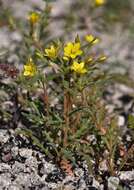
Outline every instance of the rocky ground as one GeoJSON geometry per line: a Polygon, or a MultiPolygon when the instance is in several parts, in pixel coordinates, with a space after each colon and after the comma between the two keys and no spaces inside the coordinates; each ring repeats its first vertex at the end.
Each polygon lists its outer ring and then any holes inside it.
{"type": "MultiPolygon", "coordinates": [[[[102,167],[102,171],[104,171],[103,182],[100,182],[89,173],[85,162],[81,162],[74,170],[74,176],[69,176],[51,161],[46,158],[45,155],[38,151],[24,135],[17,135],[14,129],[10,126],[5,125],[1,122],[0,124],[0,190],[67,190],[114,190],[118,189],[129,190],[134,190],[134,169],[130,168],[126,171],[121,171],[116,177],[107,175],[107,168],[105,168],[105,163],[102,167]]],[[[122,25],[117,25],[108,32],[102,34],[94,29],[97,28],[93,22],[93,25],[92,31],[99,35],[102,41],[98,49],[103,49],[109,57],[108,64],[105,69],[110,68],[110,72],[114,72],[123,74],[128,73],[133,82],[134,71],[133,62],[134,55],[133,42],[130,31],[126,28],[124,29],[122,25]],[[114,62],[116,66],[119,63],[118,67],[114,67],[114,62]]],[[[108,109],[110,113],[116,113],[118,116],[118,124],[124,132],[124,144],[129,145],[133,143],[131,131],[127,127],[128,114],[134,114],[134,89],[123,84],[116,83],[109,87],[104,95],[104,99],[106,100],[108,109]]],[[[0,49],[2,49],[2,54],[8,50],[8,55],[5,60],[9,63],[14,62],[16,66],[20,64],[19,56],[15,54],[16,48],[21,45],[22,37],[19,31],[10,31],[5,25],[0,28],[0,49]]],[[[29,0],[25,4],[23,1],[9,0],[3,1],[5,7],[9,5],[9,1],[14,13],[17,18],[25,19],[28,11],[30,11],[33,4],[38,7],[44,6],[43,1],[29,0]]],[[[65,1],[61,0],[54,3],[52,14],[53,17],[61,17],[69,8],[72,1],[65,1]]],[[[9,97],[9,94],[1,89],[0,94],[1,106],[5,107],[12,108],[12,102],[9,97]]],[[[55,35],[59,36],[63,34],[62,20],[54,25],[52,22],[52,31],[57,25],[57,30],[55,31],[55,35]]],[[[0,85],[4,83],[8,84],[9,80],[1,80],[0,85]]],[[[87,30],[85,29],[80,33],[85,34],[87,30]]],[[[23,124],[19,123],[18,128],[23,124]]],[[[74,29],[74,36],[76,33],[74,29]]]]}
{"type": "MultiPolygon", "coordinates": [[[[27,138],[22,135],[16,135],[15,130],[8,126],[4,127],[1,124],[0,137],[0,189],[13,190],[33,190],[31,189],[40,190],[59,189],[78,190],[86,190],[90,189],[97,190],[103,190],[107,189],[112,190],[119,188],[119,187],[126,190],[130,190],[134,189],[134,170],[120,171],[117,177],[111,176],[107,173],[107,168],[105,168],[105,164],[102,165],[100,171],[104,171],[103,183],[100,183],[89,173],[85,162],[81,162],[74,170],[74,176],[69,176],[51,161],[46,159],[46,157],[35,148],[27,138]]],[[[126,126],[127,118],[128,113],[133,112],[134,107],[133,106],[134,104],[133,99],[130,94],[132,95],[133,89],[126,87],[126,86],[118,84],[113,86],[106,92],[105,97],[108,103],[107,105],[110,113],[111,112],[118,110],[118,124],[124,131],[124,140],[126,145],[132,144],[132,135],[126,126]]]]}

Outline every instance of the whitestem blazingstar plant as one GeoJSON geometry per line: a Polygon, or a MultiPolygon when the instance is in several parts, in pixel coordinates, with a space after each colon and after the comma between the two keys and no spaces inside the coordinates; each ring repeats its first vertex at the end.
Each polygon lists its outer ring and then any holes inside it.
{"type": "MultiPolygon", "coordinates": [[[[49,23],[51,6],[47,2],[44,11],[39,10],[29,13],[27,21],[25,32],[23,26],[10,20],[13,30],[20,26],[19,30],[24,38],[22,41],[20,49],[16,52],[20,58],[20,62],[24,64],[22,72],[14,66],[6,63],[7,57],[3,59],[3,64],[0,64],[0,78],[9,77],[15,82],[12,84],[1,81],[1,89],[9,93],[13,102],[11,113],[8,106],[3,109],[3,95],[0,99],[0,104],[1,108],[0,113],[0,122],[7,126],[7,124],[17,130],[19,129],[18,122],[23,124],[19,132],[30,138],[35,148],[42,152],[51,159],[52,159],[71,175],[73,175],[72,164],[79,164],[77,159],[86,160],[89,169],[100,181],[104,171],[99,170],[105,161],[108,173],[113,176],[118,174],[118,172],[126,167],[130,167],[133,160],[134,150],[134,146],[130,144],[126,146],[122,141],[121,135],[115,117],[109,116],[102,98],[101,99],[106,79],[106,74],[102,72],[100,66],[108,58],[103,54],[98,54],[91,48],[101,42],[100,39],[92,34],[88,34],[80,39],[78,35],[74,40],[64,43],[63,40],[50,40],[49,23]]],[[[108,1],[98,0],[93,0],[93,7],[91,3],[91,9],[108,3],[107,9],[109,5],[108,1]]],[[[134,125],[134,119],[131,115],[128,120],[128,127],[133,129],[134,125]]],[[[124,81],[124,75],[121,79],[119,75],[118,81],[124,81]]],[[[129,84],[133,81],[127,81],[129,84]]],[[[43,0],[49,2],[49,0],[43,0]]],[[[82,5],[80,0],[80,6],[82,5]]]]}
{"type": "MultiPolygon", "coordinates": [[[[89,163],[89,169],[93,169],[93,160],[95,160],[98,165],[102,157],[103,153],[107,148],[109,152],[108,160],[110,164],[111,172],[113,174],[114,164],[112,161],[114,152],[111,150],[113,146],[109,146],[107,139],[112,139],[107,129],[109,122],[107,119],[107,111],[101,101],[100,98],[103,92],[104,86],[106,79],[105,73],[103,73],[100,69],[101,64],[108,58],[103,54],[99,54],[93,53],[92,47],[100,42],[99,38],[91,34],[88,34],[81,39],[77,35],[74,41],[64,42],[59,40],[57,41],[52,41],[46,44],[43,40],[43,36],[40,29],[40,34],[36,40],[32,37],[37,31],[38,27],[41,29],[43,25],[41,19],[44,18],[41,14],[39,16],[32,13],[29,19],[30,25],[29,39],[31,40],[28,47],[32,46],[30,56],[28,53],[28,60],[24,65],[23,71],[21,77],[21,83],[28,91],[28,96],[25,105],[31,111],[26,111],[21,115],[24,115],[30,123],[24,130],[21,130],[22,133],[31,138],[34,144],[49,157],[59,163],[62,160],[68,160],[75,164],[76,164],[75,159],[76,155],[80,156],[89,163]],[[90,135],[94,135],[96,139],[96,144],[92,144],[90,137],[90,135]],[[27,86],[33,87],[31,92],[27,86]],[[36,94],[35,98],[28,98],[36,94]]],[[[114,143],[114,151],[116,146],[114,143]]]]}
{"type": "MultiPolygon", "coordinates": [[[[69,154],[73,154],[73,149],[75,151],[74,142],[79,142],[88,135],[88,128],[90,124],[87,113],[88,107],[88,86],[92,85],[96,86],[97,82],[95,80],[96,77],[94,73],[98,69],[101,62],[106,59],[106,56],[99,55],[94,58],[90,52],[90,48],[95,44],[99,42],[98,38],[97,38],[92,35],[87,35],[81,42],[78,36],[76,38],[74,42],[69,42],[64,45],[62,42],[56,42],[52,43],[46,47],[42,47],[41,50],[36,48],[35,54],[37,57],[37,62],[40,61],[40,65],[34,63],[32,58],[24,65],[24,69],[23,73],[24,77],[34,77],[38,72],[39,77],[37,79],[39,86],[43,90],[43,94],[44,112],[40,116],[44,122],[44,130],[47,129],[45,132],[48,142],[51,138],[51,143],[57,143],[58,145],[56,152],[58,152],[58,159],[65,156],[64,150],[69,151],[69,154]],[[51,96],[49,93],[48,95],[49,83],[55,79],[57,87],[61,89],[59,93],[56,90],[56,86],[54,91],[55,98],[59,97],[58,103],[61,107],[61,111],[58,111],[55,107],[54,112],[51,106],[51,96]],[[47,74],[43,74],[44,65],[50,68],[52,72],[51,75],[47,74]],[[55,133],[55,129],[57,131],[57,135],[60,131],[61,135],[59,138],[55,133]],[[58,125],[51,125],[51,123],[57,123],[58,125]],[[87,134],[86,136],[85,131],[87,134]]],[[[100,78],[98,75],[98,81],[100,78]]]]}

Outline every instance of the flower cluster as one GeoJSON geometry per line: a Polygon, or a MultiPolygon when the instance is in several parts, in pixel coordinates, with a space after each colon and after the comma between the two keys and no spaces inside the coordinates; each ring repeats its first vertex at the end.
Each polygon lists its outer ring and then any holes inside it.
{"type": "MultiPolygon", "coordinates": [[[[89,65],[86,63],[90,63],[94,64],[97,62],[102,62],[106,60],[106,56],[104,55],[99,56],[98,58],[94,58],[92,55],[88,55],[88,53],[85,54],[85,47],[86,49],[88,48],[90,49],[92,45],[99,43],[100,39],[90,34],[85,36],[85,42],[82,46],[80,40],[76,39],[78,40],[75,39],[75,42],[69,42],[64,45],[66,46],[63,46],[63,52],[60,45],[55,43],[56,44],[52,44],[46,48],[45,48],[43,52],[38,51],[36,54],[39,57],[43,59],[45,59],[47,58],[49,65],[58,65],[59,68],[61,64],[65,69],[66,67],[69,68],[69,72],[74,72],[81,75],[81,74],[85,74],[88,73],[88,69],[89,65]]],[[[28,76],[32,77],[33,76],[37,73],[37,69],[34,63],[33,62],[32,58],[30,58],[24,67],[24,76],[28,76]]]]}

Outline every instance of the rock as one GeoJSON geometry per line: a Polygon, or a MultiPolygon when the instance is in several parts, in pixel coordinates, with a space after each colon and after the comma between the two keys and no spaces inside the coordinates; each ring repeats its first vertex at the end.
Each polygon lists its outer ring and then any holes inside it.
{"type": "Polygon", "coordinates": [[[2,130],[1,128],[0,133],[0,143],[4,144],[5,143],[7,142],[10,137],[7,131],[8,130],[2,130]]]}
{"type": "Polygon", "coordinates": [[[26,188],[30,186],[31,186],[31,175],[30,175],[26,173],[22,173],[24,172],[20,173],[17,173],[19,174],[14,177],[16,177],[13,183],[14,184],[16,185],[17,184],[21,185],[22,187],[22,185],[26,188]]]}
{"type": "Polygon", "coordinates": [[[131,136],[127,134],[126,137],[126,141],[131,142],[132,141],[132,137],[131,136]]]}
{"type": "Polygon", "coordinates": [[[13,157],[12,156],[11,152],[9,152],[3,155],[2,156],[2,160],[3,162],[7,162],[11,161],[13,157]]]}
{"type": "Polygon", "coordinates": [[[119,174],[120,179],[123,180],[133,181],[134,179],[134,170],[130,171],[121,171],[119,174]]]}
{"type": "Polygon", "coordinates": [[[23,187],[20,186],[16,184],[17,185],[10,185],[10,190],[23,190],[23,187]]]}
{"type": "Polygon", "coordinates": [[[98,181],[94,178],[93,177],[93,181],[92,186],[97,189],[99,189],[100,185],[98,181]]]}
{"type": "Polygon", "coordinates": [[[21,148],[20,150],[19,148],[19,153],[21,157],[28,158],[32,156],[32,151],[33,153],[32,149],[25,148],[21,148]]]}
{"type": "Polygon", "coordinates": [[[45,161],[45,160],[41,160],[43,161],[38,165],[38,170],[41,175],[45,175],[43,174],[47,175],[56,169],[55,165],[51,163],[45,161]]]}
{"type": "Polygon", "coordinates": [[[33,171],[36,172],[37,172],[38,166],[38,162],[36,158],[34,157],[30,157],[26,159],[25,164],[27,168],[28,166],[30,170],[31,168],[32,173],[33,171]]]}
{"type": "Polygon", "coordinates": [[[74,173],[75,173],[76,177],[82,177],[84,174],[84,170],[83,172],[82,168],[77,168],[79,169],[76,169],[74,173]]]}
{"type": "Polygon", "coordinates": [[[11,64],[14,63],[16,65],[20,64],[19,63],[19,57],[15,54],[14,54],[10,56],[7,61],[9,61],[7,62],[11,64]]]}
{"type": "Polygon", "coordinates": [[[5,163],[0,163],[0,173],[5,173],[9,171],[10,169],[11,171],[11,166],[5,163]]]}
{"type": "Polygon", "coordinates": [[[118,125],[119,127],[124,126],[125,122],[125,118],[124,117],[120,115],[119,117],[118,115],[118,125]]]}
{"type": "Polygon", "coordinates": [[[13,157],[14,159],[17,155],[18,157],[19,150],[20,149],[16,146],[12,148],[11,151],[13,157]]]}
{"type": "Polygon", "coordinates": [[[97,140],[95,136],[96,135],[89,135],[87,138],[87,140],[93,144],[94,146],[96,144],[97,140]]]}
{"type": "Polygon", "coordinates": [[[63,181],[63,180],[65,177],[64,171],[63,173],[61,170],[54,170],[54,171],[48,174],[45,180],[47,181],[45,182],[51,182],[55,183],[63,181]]]}
{"type": "Polygon", "coordinates": [[[107,165],[107,161],[106,160],[102,160],[104,161],[101,161],[99,167],[100,171],[107,171],[108,169],[107,165]]]}
{"type": "Polygon", "coordinates": [[[119,178],[117,177],[109,177],[108,180],[108,190],[117,190],[119,183],[119,178]]]}
{"type": "Polygon", "coordinates": [[[13,175],[17,175],[18,173],[25,172],[25,165],[17,161],[16,160],[12,166],[12,173],[13,175]]]}
{"type": "Polygon", "coordinates": [[[2,190],[6,188],[6,187],[10,187],[11,181],[11,174],[9,173],[4,173],[0,175],[0,189],[2,190]]]}

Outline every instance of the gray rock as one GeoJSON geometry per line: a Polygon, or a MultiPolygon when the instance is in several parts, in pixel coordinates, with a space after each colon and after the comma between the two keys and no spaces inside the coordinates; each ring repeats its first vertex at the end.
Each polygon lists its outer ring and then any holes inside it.
{"type": "Polygon", "coordinates": [[[10,190],[24,190],[23,187],[16,184],[17,185],[10,185],[10,190]]]}
{"type": "Polygon", "coordinates": [[[126,180],[130,181],[134,180],[134,170],[130,171],[121,171],[119,174],[120,179],[122,180],[126,180]]]}
{"type": "Polygon", "coordinates": [[[42,164],[42,166],[40,170],[40,173],[44,175],[46,175],[50,173],[54,170],[56,169],[55,165],[52,164],[44,161],[42,164]]]}
{"type": "Polygon", "coordinates": [[[14,158],[18,155],[19,151],[19,148],[16,146],[12,148],[11,151],[12,155],[14,158]]]}
{"type": "Polygon", "coordinates": [[[12,54],[12,55],[8,57],[8,60],[7,58],[8,63],[14,63],[16,65],[20,64],[19,63],[19,58],[16,54],[12,54]]]}
{"type": "Polygon", "coordinates": [[[25,165],[30,168],[32,169],[30,170],[34,170],[38,168],[38,162],[36,158],[32,156],[28,158],[27,158],[25,162],[25,165]]]}
{"type": "Polygon", "coordinates": [[[98,189],[99,189],[100,185],[98,181],[94,178],[93,177],[93,181],[92,186],[98,189]]]}
{"type": "Polygon", "coordinates": [[[118,125],[119,127],[124,126],[125,122],[125,118],[122,116],[118,116],[118,125]]]}
{"type": "Polygon", "coordinates": [[[1,128],[0,133],[0,142],[3,144],[7,142],[10,137],[7,131],[8,130],[2,130],[1,128]]]}
{"type": "Polygon", "coordinates": [[[100,163],[99,167],[100,171],[107,171],[108,169],[107,165],[107,161],[105,160],[104,160],[101,162],[100,163]]]}
{"type": "Polygon", "coordinates": [[[5,173],[9,171],[10,169],[11,171],[11,166],[5,163],[0,163],[0,171],[1,173],[5,173]]]}
{"type": "Polygon", "coordinates": [[[11,152],[10,152],[3,154],[1,159],[3,160],[1,161],[7,162],[11,161],[13,157],[12,156],[11,152]]]}
{"type": "Polygon", "coordinates": [[[20,150],[19,148],[19,152],[20,156],[26,158],[30,158],[32,155],[32,151],[33,153],[32,149],[25,148],[21,148],[20,150]]]}
{"type": "Polygon", "coordinates": [[[109,177],[108,180],[108,189],[111,190],[117,190],[119,183],[119,178],[117,177],[109,177]]]}
{"type": "Polygon", "coordinates": [[[11,174],[9,173],[3,173],[5,174],[1,174],[0,177],[0,188],[3,189],[6,187],[10,187],[9,186],[11,183],[11,174]]]}
{"type": "Polygon", "coordinates": [[[18,173],[20,174],[16,175],[16,179],[13,181],[13,185],[14,185],[18,184],[22,186],[22,185],[26,187],[32,186],[31,185],[31,176],[29,174],[25,173],[21,172],[23,173],[18,173]]]}
{"type": "Polygon", "coordinates": [[[132,137],[130,135],[126,135],[126,139],[129,143],[130,142],[132,141],[132,137]]]}
{"type": "Polygon", "coordinates": [[[74,172],[77,177],[82,177],[84,175],[84,171],[80,168],[77,169],[76,168],[74,172]]]}
{"type": "Polygon", "coordinates": [[[17,175],[17,174],[25,171],[25,165],[17,161],[15,161],[15,162],[12,166],[12,173],[13,175],[17,175]]]}

